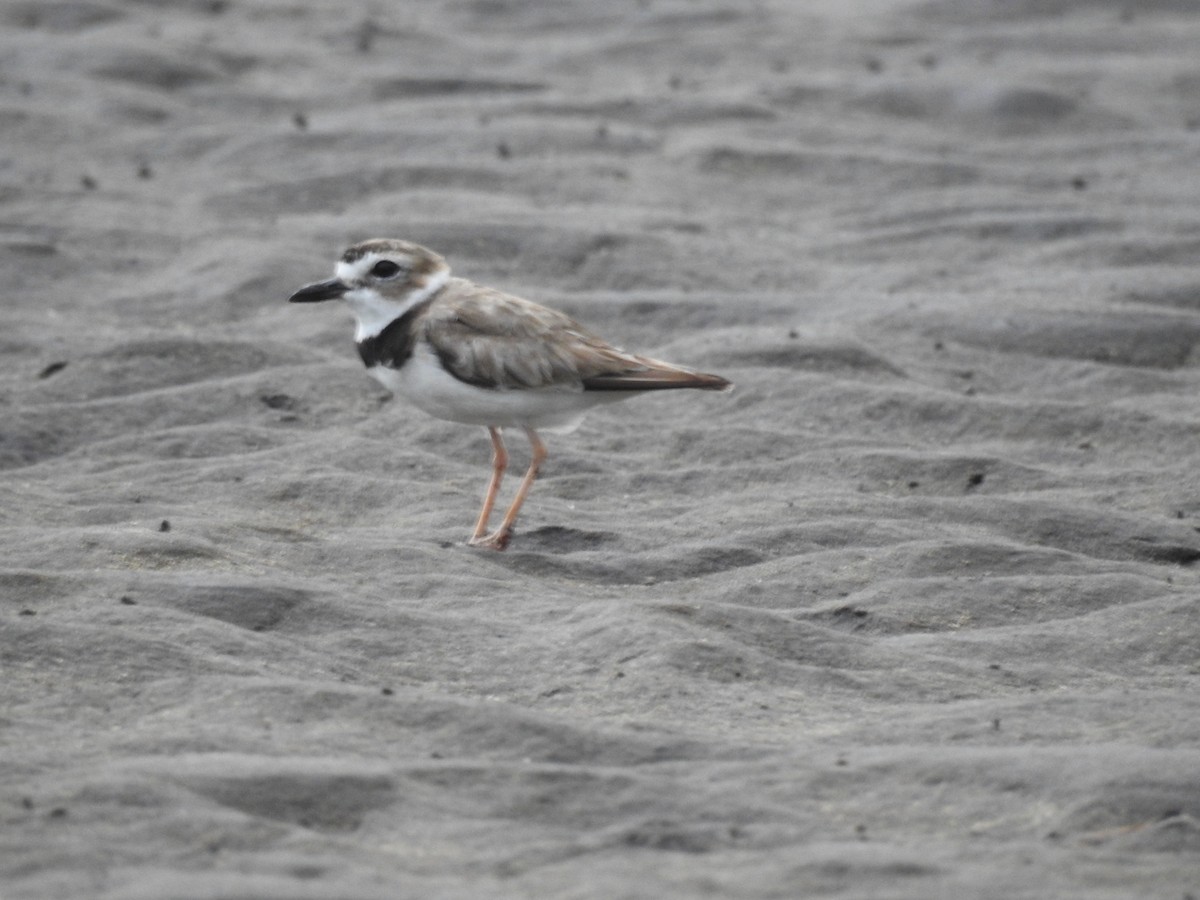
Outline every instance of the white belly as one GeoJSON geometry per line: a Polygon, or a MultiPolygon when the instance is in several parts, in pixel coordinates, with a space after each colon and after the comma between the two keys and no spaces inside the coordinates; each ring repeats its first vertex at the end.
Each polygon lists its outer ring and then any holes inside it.
{"type": "Polygon", "coordinates": [[[624,399],[628,394],[606,392],[586,393],[580,388],[561,387],[517,390],[494,390],[472,386],[455,378],[443,369],[433,352],[428,347],[418,346],[406,364],[399,370],[380,366],[369,368],[370,374],[391,391],[404,397],[426,413],[438,418],[468,424],[501,427],[527,427],[554,432],[568,432],[578,427],[588,409],[601,403],[624,399]]]}

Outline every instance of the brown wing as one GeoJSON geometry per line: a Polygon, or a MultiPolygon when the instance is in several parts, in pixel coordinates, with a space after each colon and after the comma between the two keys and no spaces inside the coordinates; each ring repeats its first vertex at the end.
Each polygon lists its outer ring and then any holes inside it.
{"type": "Polygon", "coordinates": [[[420,328],[446,368],[459,380],[485,388],[514,389],[558,386],[588,390],[636,391],[673,387],[725,388],[729,382],[623,352],[592,334],[565,314],[461,279],[452,279],[425,316],[420,328]]]}

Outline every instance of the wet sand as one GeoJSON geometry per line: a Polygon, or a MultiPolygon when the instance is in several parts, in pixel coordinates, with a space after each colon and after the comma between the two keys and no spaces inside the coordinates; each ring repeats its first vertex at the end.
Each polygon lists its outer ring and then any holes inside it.
{"type": "Polygon", "coordinates": [[[1200,394],[1200,15],[1189,1],[821,2],[433,0],[405,5],[177,0],[169,3],[9,3],[0,8],[0,523],[2,896],[14,899],[814,897],[1181,898],[1200,892],[1200,394]],[[464,547],[489,473],[487,432],[431,419],[375,386],[356,357],[347,310],[285,303],[299,285],[328,277],[343,246],[371,236],[408,238],[440,251],[459,274],[564,309],[621,346],[733,378],[735,393],[656,396],[596,411],[575,434],[548,439],[551,456],[506,554],[464,547]]]}

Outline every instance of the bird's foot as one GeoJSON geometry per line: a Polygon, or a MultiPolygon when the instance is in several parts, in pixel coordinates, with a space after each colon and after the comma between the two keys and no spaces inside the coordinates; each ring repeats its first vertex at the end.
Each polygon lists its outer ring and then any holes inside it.
{"type": "Polygon", "coordinates": [[[488,535],[471,538],[468,542],[469,546],[500,551],[506,550],[512,536],[512,529],[500,529],[488,535]]]}

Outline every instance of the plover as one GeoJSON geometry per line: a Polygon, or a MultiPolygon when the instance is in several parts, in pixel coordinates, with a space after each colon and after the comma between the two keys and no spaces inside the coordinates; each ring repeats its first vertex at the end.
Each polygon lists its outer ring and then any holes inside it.
{"type": "Polygon", "coordinates": [[[453,276],[445,259],[431,250],[403,240],[373,239],[349,247],[337,262],[333,279],[304,286],[289,298],[292,303],[344,299],[357,320],[355,338],[362,361],[376,380],[435,418],[487,427],[493,447],[492,476],[469,544],[503,551],[510,541],[517,517],[548,453],[538,431],[572,431],[591,407],[658,390],[688,388],[725,391],[733,387],[727,379],[623,351],[595,336],[565,314],[524,299],[453,276]],[[531,445],[531,462],[499,527],[489,532],[488,525],[508,460],[501,429],[522,427],[531,445]]]}

